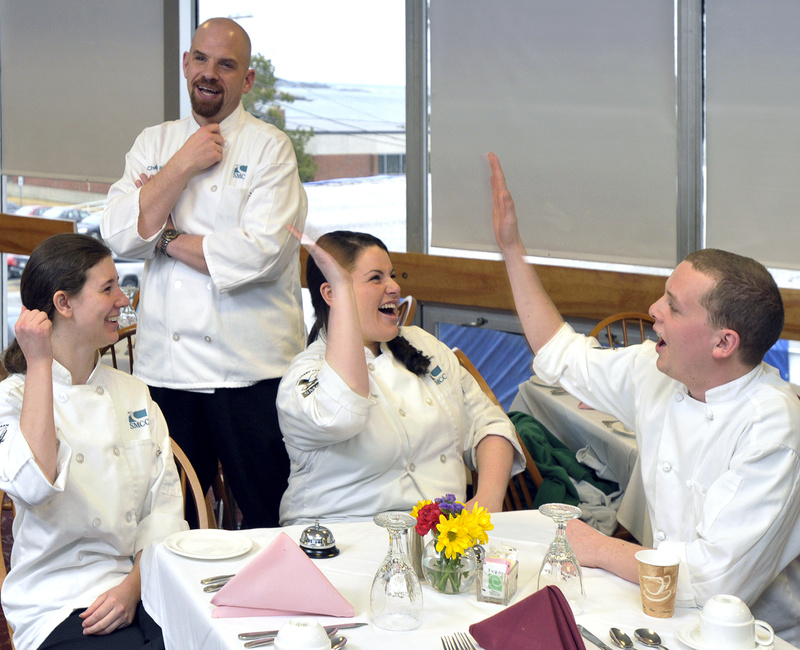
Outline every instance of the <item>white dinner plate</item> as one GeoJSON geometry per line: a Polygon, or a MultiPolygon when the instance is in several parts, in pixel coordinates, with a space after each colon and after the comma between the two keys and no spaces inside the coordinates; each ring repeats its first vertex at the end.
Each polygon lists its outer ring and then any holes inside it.
{"type": "Polygon", "coordinates": [[[231,531],[203,529],[194,529],[173,534],[166,538],[165,545],[168,549],[179,555],[194,559],[223,559],[236,557],[245,553],[251,549],[253,544],[252,540],[244,534],[231,531]]]}
{"type": "MultiPolygon", "coordinates": [[[[684,644],[693,650],[720,650],[719,644],[709,644],[701,638],[699,625],[695,624],[689,627],[679,628],[676,634],[678,639],[684,644]]],[[[754,645],[752,650],[770,650],[774,647],[771,643],[769,646],[754,645]]]]}

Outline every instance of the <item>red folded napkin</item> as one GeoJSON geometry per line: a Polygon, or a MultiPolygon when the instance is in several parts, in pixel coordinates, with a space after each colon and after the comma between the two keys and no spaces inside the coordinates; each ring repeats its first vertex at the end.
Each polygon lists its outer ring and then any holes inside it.
{"type": "Polygon", "coordinates": [[[510,607],[491,617],[470,626],[469,632],[484,650],[586,650],[571,609],[561,590],[552,586],[547,586],[510,607]]]}
{"type": "Polygon", "coordinates": [[[312,614],[342,617],[354,617],[354,608],[333,586],[308,556],[282,531],[272,543],[259,553],[243,568],[212,598],[211,602],[218,606],[212,613],[212,617],[235,617],[312,614]]]}

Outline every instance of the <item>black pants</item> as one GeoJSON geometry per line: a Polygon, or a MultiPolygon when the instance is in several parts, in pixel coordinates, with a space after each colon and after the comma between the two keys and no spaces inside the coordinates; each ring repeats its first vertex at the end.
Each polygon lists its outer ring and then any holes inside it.
{"type": "Polygon", "coordinates": [[[147,613],[140,602],[134,620],[130,626],[117,630],[107,635],[84,635],[82,626],[83,620],[79,616],[85,609],[76,610],[55,629],[46,639],[38,650],[164,650],[164,645],[161,629],[147,613]]]}
{"type": "Polygon", "coordinates": [[[171,435],[187,455],[197,474],[204,492],[210,487],[218,471],[218,461],[222,464],[226,480],[242,513],[246,527],[277,527],[279,523],[279,507],[281,498],[287,486],[289,471],[289,461],[278,423],[276,401],[280,378],[261,381],[250,387],[217,390],[212,394],[151,387],[151,395],[163,412],[171,435]]]}

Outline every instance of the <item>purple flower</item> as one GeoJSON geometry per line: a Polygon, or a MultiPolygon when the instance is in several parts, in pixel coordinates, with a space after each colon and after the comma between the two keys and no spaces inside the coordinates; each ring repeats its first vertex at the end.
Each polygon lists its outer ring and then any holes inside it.
{"type": "Polygon", "coordinates": [[[440,509],[445,516],[449,518],[456,515],[460,514],[464,507],[464,505],[456,501],[456,498],[454,494],[449,493],[442,497],[434,498],[435,503],[437,503],[440,509]]]}

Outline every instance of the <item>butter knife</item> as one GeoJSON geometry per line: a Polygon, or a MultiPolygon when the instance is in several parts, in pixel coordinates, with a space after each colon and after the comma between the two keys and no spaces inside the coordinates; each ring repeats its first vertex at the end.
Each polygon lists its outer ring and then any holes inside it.
{"type": "MultiPolygon", "coordinates": [[[[241,640],[247,640],[258,639],[263,637],[276,636],[279,630],[268,630],[270,631],[248,632],[239,634],[238,637],[241,640]]],[[[347,629],[353,629],[368,625],[366,622],[356,622],[358,623],[340,624],[325,627],[326,632],[330,634],[332,630],[336,629],[340,630],[347,629]]]]}
{"type": "Polygon", "coordinates": [[[582,636],[594,644],[602,650],[612,650],[608,645],[603,642],[581,625],[579,623],[577,626],[582,636]]]}

